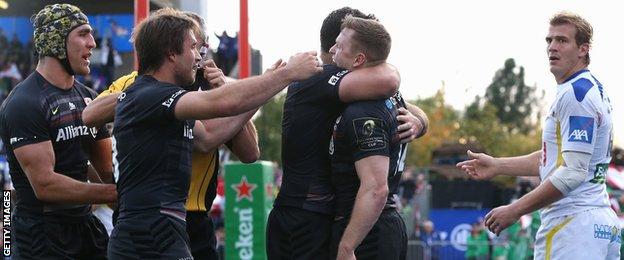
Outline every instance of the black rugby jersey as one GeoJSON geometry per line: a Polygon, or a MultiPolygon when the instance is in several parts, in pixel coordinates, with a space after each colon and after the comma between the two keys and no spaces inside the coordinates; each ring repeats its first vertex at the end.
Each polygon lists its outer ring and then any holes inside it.
{"type": "Polygon", "coordinates": [[[87,164],[90,146],[97,140],[108,138],[109,134],[105,127],[98,128],[88,128],[83,124],[81,115],[87,103],[95,97],[97,93],[75,80],[72,88],[66,90],[56,87],[46,80],[39,72],[35,71],[15,88],[9,95],[0,108],[0,134],[5,145],[12,179],[16,192],[16,215],[26,214],[58,216],[84,216],[90,212],[90,205],[62,204],[44,202],[37,199],[31,185],[16,158],[13,151],[22,146],[51,140],[55,157],[54,171],[85,183],[87,179],[87,164]]]}
{"type": "Polygon", "coordinates": [[[322,72],[304,81],[296,82],[289,85],[284,106],[282,126],[282,154],[283,174],[281,187],[275,202],[276,206],[290,206],[327,214],[333,213],[333,191],[330,178],[330,163],[327,151],[333,122],[345,105],[340,101],[338,89],[340,82],[349,71],[333,65],[325,65],[322,72]]]}
{"type": "Polygon", "coordinates": [[[181,121],[175,118],[174,109],[178,99],[188,91],[171,84],[160,82],[150,76],[145,75],[137,77],[133,85],[119,96],[116,111],[113,133],[113,156],[119,203],[119,219],[128,218],[138,213],[146,213],[159,212],[185,221],[185,204],[189,187],[191,168],[191,156],[193,135],[192,131],[194,120],[181,121]]]}
{"type": "Polygon", "coordinates": [[[366,157],[377,155],[389,157],[388,187],[389,191],[386,207],[396,207],[393,197],[397,192],[404,166],[407,144],[401,144],[397,132],[398,123],[396,119],[399,107],[405,107],[405,104],[399,92],[392,97],[384,100],[366,101],[355,102],[350,104],[336,121],[329,149],[331,155],[332,175],[332,182],[336,190],[336,216],[350,216],[353,208],[360,183],[355,167],[355,162],[366,157]]]}

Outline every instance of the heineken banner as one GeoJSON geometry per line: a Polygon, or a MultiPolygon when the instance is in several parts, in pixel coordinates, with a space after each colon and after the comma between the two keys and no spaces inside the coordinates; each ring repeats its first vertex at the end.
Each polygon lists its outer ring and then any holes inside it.
{"type": "Polygon", "coordinates": [[[234,163],[229,163],[224,166],[225,172],[224,176],[225,180],[225,230],[226,234],[225,253],[225,259],[240,259],[244,260],[253,259],[266,259],[266,243],[265,232],[268,215],[272,207],[274,198],[273,197],[274,166],[271,162],[261,161],[252,164],[234,163]]]}

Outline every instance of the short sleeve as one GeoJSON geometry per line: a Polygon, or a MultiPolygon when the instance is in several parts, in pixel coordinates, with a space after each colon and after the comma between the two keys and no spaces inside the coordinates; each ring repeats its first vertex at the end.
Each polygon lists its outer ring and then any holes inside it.
{"type": "Polygon", "coordinates": [[[4,131],[8,139],[9,145],[14,149],[25,145],[37,143],[50,140],[48,124],[40,108],[40,106],[31,100],[17,99],[12,99],[10,104],[6,107],[4,118],[5,119],[4,126],[5,127],[4,131]]]}
{"type": "Polygon", "coordinates": [[[322,105],[324,106],[336,104],[341,105],[343,104],[339,97],[339,86],[341,81],[349,71],[334,65],[325,65],[323,68],[323,72],[303,81],[295,82],[289,86],[288,91],[290,93],[300,93],[299,98],[304,102],[308,102],[317,105],[322,105]]]}
{"type": "Polygon", "coordinates": [[[386,122],[384,121],[382,116],[378,115],[371,111],[367,111],[364,107],[351,104],[344,112],[345,128],[345,136],[351,149],[354,161],[356,161],[373,155],[389,156],[389,144],[390,140],[386,122]]]}
{"type": "Polygon", "coordinates": [[[562,139],[562,151],[574,151],[592,154],[595,145],[598,120],[598,114],[591,106],[588,98],[581,99],[577,98],[574,92],[568,91],[562,95],[561,99],[556,108],[556,115],[560,125],[560,131],[562,139]]]}
{"type": "Polygon", "coordinates": [[[142,110],[144,110],[146,118],[151,121],[160,121],[165,118],[170,120],[175,118],[174,110],[177,103],[182,96],[188,92],[180,87],[169,87],[159,86],[155,87],[144,88],[142,93],[137,93],[138,95],[134,98],[138,99],[137,101],[142,104],[142,110]]]}
{"type": "Polygon", "coordinates": [[[112,83],[111,84],[108,89],[105,90],[97,96],[98,98],[112,94],[121,92],[127,89],[134,81],[137,76],[138,75],[136,71],[133,72],[127,75],[123,76],[116,80],[112,83]]]}

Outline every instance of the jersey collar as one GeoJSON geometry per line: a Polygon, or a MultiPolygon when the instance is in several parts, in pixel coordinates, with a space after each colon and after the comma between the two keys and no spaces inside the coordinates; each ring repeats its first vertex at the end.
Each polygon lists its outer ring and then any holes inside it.
{"type": "Polygon", "coordinates": [[[561,85],[568,83],[570,81],[575,78],[579,75],[585,72],[589,72],[589,70],[587,69],[583,69],[581,70],[580,70],[576,72],[566,79],[561,85]]]}

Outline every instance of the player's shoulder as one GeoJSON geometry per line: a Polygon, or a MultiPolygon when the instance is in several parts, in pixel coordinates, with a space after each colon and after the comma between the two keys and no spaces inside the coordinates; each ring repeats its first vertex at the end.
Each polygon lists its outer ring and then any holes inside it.
{"type": "Polygon", "coordinates": [[[394,105],[390,99],[379,99],[377,100],[369,100],[359,101],[353,102],[348,104],[343,113],[344,116],[350,118],[363,117],[367,116],[374,117],[384,117],[384,110],[390,110],[395,109],[394,105]]]}
{"type": "MultiPolygon", "coordinates": [[[[136,103],[152,104],[154,102],[165,102],[162,104],[168,107],[165,103],[169,102],[172,103],[179,96],[187,92],[184,89],[175,85],[169,83],[161,82],[150,76],[146,75],[142,75],[137,77],[136,78],[132,87],[126,90],[122,95],[126,97],[131,97],[131,100],[136,103]]],[[[120,101],[122,98],[120,95],[120,101]]]]}
{"type": "Polygon", "coordinates": [[[602,92],[602,85],[589,71],[585,69],[578,72],[574,74],[560,86],[563,92],[559,99],[563,99],[569,102],[575,102],[584,103],[591,99],[596,98],[600,96],[602,92]]]}
{"type": "Polygon", "coordinates": [[[295,86],[299,86],[306,87],[322,85],[331,85],[335,86],[339,79],[348,73],[348,70],[344,69],[332,64],[322,66],[324,70],[320,73],[316,74],[305,80],[298,82],[294,82],[295,86]]]}
{"type": "Polygon", "coordinates": [[[88,87],[81,82],[75,80],[74,83],[74,88],[85,97],[94,98],[97,96],[97,93],[92,89],[88,87]]]}
{"type": "Polygon", "coordinates": [[[17,84],[5,100],[3,107],[30,107],[32,110],[33,105],[37,105],[41,104],[42,92],[41,90],[44,86],[44,84],[48,84],[36,71],[30,75],[23,81],[17,84]]]}

